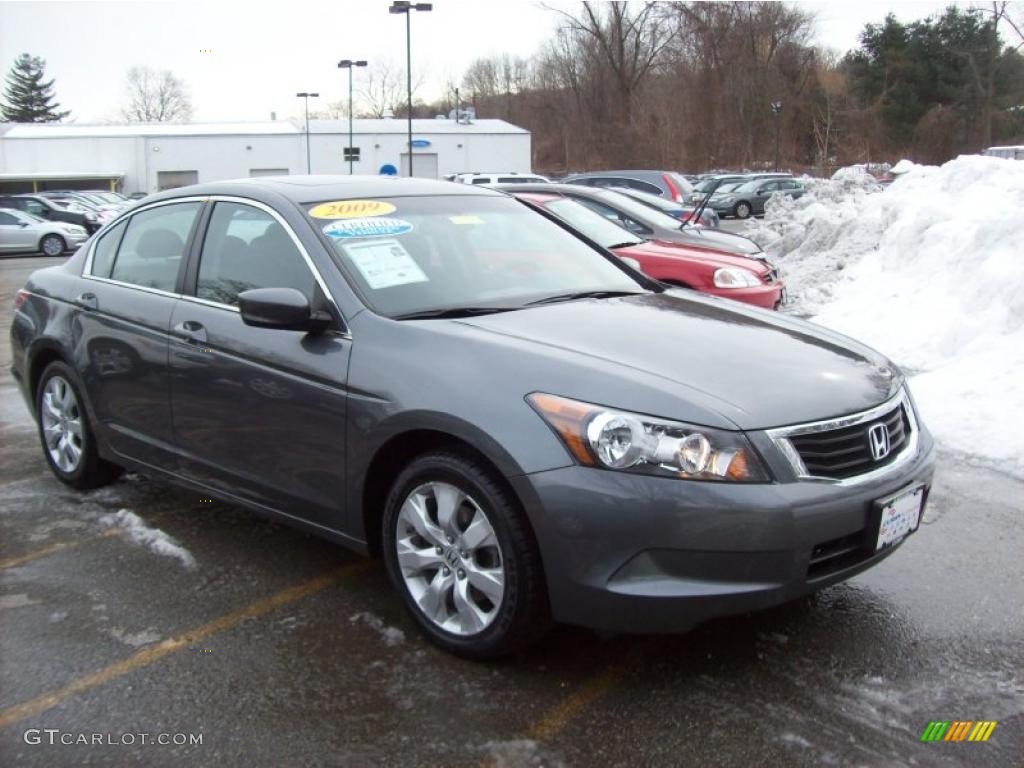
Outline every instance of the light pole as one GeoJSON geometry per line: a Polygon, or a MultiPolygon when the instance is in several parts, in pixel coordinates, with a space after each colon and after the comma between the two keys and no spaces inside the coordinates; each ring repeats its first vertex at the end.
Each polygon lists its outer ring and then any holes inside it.
{"type": "Polygon", "coordinates": [[[413,10],[426,12],[432,10],[432,3],[412,3],[407,0],[394,0],[389,9],[390,14],[405,14],[407,21],[407,89],[408,129],[407,134],[409,165],[409,176],[413,177],[412,113],[412,89],[411,66],[411,14],[413,10]]]}
{"type": "Polygon", "coordinates": [[[347,59],[339,61],[338,68],[348,69],[348,111],[349,133],[348,149],[349,161],[349,169],[350,175],[353,175],[354,148],[353,145],[353,68],[358,67],[367,67],[367,61],[363,60],[355,61],[347,59]]]}
{"type": "Polygon", "coordinates": [[[309,99],[319,97],[319,93],[307,92],[300,92],[295,95],[305,99],[305,132],[307,155],[307,175],[311,174],[310,141],[310,131],[308,103],[309,99]]]}
{"type": "Polygon", "coordinates": [[[779,169],[779,145],[781,114],[783,107],[783,103],[777,100],[771,102],[770,106],[775,122],[775,158],[774,169],[777,173],[779,169]]]}

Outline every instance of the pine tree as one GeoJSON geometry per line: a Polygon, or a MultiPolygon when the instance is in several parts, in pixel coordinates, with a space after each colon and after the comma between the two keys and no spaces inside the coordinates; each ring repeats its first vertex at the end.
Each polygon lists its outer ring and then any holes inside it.
{"type": "Polygon", "coordinates": [[[53,91],[54,80],[44,81],[45,60],[26,53],[18,57],[7,77],[7,83],[4,95],[4,102],[0,107],[3,121],[24,123],[57,122],[67,117],[71,112],[59,110],[60,105],[54,101],[55,97],[53,91]]]}

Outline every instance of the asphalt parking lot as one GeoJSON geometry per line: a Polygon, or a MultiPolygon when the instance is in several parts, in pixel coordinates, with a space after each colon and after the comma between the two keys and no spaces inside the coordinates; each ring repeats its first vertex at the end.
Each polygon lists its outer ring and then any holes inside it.
{"type": "Polygon", "coordinates": [[[390,590],[381,564],[223,504],[133,474],[90,494],[69,491],[51,476],[42,457],[33,424],[9,373],[8,335],[12,298],[31,270],[63,259],[0,258],[0,764],[7,766],[125,765],[286,766],[618,766],[659,765],[1014,766],[1024,754],[1024,583],[1021,577],[1023,482],[943,453],[923,525],[897,553],[864,575],[787,607],[711,623],[680,637],[613,637],[562,627],[531,652],[497,664],[471,664],[436,651],[419,636],[390,590]],[[921,743],[923,729],[933,720],[995,720],[998,724],[986,743],[921,743]],[[202,744],[142,744],[139,734],[201,735],[202,744]],[[73,736],[103,734],[102,744],[48,744],[46,729],[73,736]]]}

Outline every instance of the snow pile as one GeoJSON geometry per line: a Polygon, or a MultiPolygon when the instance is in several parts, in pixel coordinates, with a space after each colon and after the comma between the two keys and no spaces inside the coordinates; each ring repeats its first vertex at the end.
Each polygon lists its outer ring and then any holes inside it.
{"type": "Polygon", "coordinates": [[[1024,163],[980,156],[963,156],[940,167],[913,166],[883,192],[853,173],[834,181],[810,182],[808,194],[798,200],[771,200],[766,217],[747,233],[763,244],[781,268],[797,312],[865,342],[887,354],[913,376],[912,389],[928,426],[947,447],[995,458],[1003,468],[1024,475],[1024,205],[1024,163]]]}
{"type": "Polygon", "coordinates": [[[104,515],[99,518],[100,524],[108,526],[115,526],[123,530],[133,542],[145,547],[156,554],[175,558],[186,568],[190,569],[195,567],[195,561],[190,552],[178,544],[172,537],[160,530],[148,526],[138,515],[127,509],[121,509],[115,513],[104,515]]]}
{"type": "Polygon", "coordinates": [[[394,647],[401,644],[405,641],[405,635],[403,631],[395,627],[388,626],[380,617],[368,612],[356,613],[350,617],[350,622],[354,624],[360,622],[368,626],[380,635],[386,646],[390,647],[394,647]]]}

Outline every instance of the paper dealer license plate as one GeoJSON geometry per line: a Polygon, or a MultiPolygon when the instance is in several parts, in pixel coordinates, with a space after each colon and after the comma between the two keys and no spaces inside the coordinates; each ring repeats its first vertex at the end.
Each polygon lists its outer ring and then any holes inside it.
{"type": "Polygon", "coordinates": [[[925,493],[925,486],[919,486],[910,490],[877,502],[881,510],[881,515],[876,546],[876,551],[900,542],[908,535],[917,530],[922,512],[925,493]]]}

